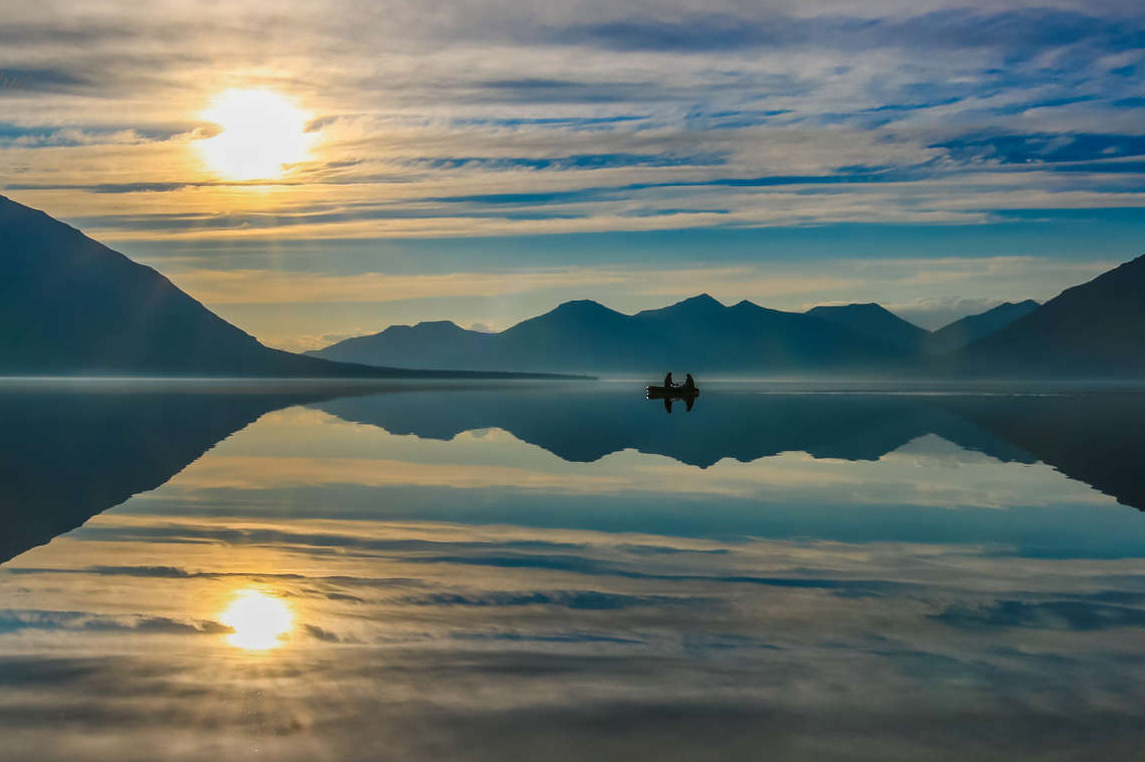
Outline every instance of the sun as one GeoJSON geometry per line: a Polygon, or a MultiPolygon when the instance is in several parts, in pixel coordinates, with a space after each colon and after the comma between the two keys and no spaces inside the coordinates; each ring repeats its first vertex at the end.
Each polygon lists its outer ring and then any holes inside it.
{"type": "Polygon", "coordinates": [[[221,622],[234,631],[226,637],[229,643],[244,650],[261,651],[273,649],[283,644],[283,637],[293,630],[293,614],[285,602],[278,598],[254,589],[240,591],[228,607],[219,617],[221,622]]]}
{"type": "Polygon", "coordinates": [[[197,141],[202,157],[211,170],[231,180],[254,180],[279,178],[286,166],[304,160],[309,151],[313,135],[305,130],[311,116],[284,95],[268,89],[231,89],[220,94],[213,99],[210,107],[201,114],[202,118],[218,125],[222,130],[215,136],[197,141]]]}

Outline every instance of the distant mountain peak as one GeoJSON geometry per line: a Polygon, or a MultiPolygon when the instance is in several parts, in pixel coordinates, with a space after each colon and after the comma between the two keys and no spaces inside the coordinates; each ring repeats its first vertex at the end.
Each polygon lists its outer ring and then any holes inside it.
{"type": "Polygon", "coordinates": [[[638,313],[638,317],[651,318],[677,318],[681,316],[712,317],[720,315],[726,312],[728,308],[709,294],[703,293],[696,296],[690,297],[662,308],[647,310],[638,313]]]}
{"type": "Polygon", "coordinates": [[[588,299],[566,301],[560,304],[550,312],[615,312],[602,304],[596,301],[588,299]]]}
{"type": "Polygon", "coordinates": [[[705,292],[698,295],[685,299],[677,304],[703,305],[716,305],[721,307],[725,306],[721,302],[709,294],[705,292]]]}
{"type": "Polygon", "coordinates": [[[852,303],[837,305],[820,305],[807,310],[808,314],[814,314],[821,315],[834,313],[838,314],[842,313],[891,315],[897,318],[898,316],[878,303],[874,302],[868,302],[864,303],[852,303]]]}
{"type": "Polygon", "coordinates": [[[402,324],[392,325],[383,330],[381,334],[392,334],[415,333],[428,337],[438,337],[472,333],[449,320],[437,320],[435,321],[421,321],[414,325],[402,324]]]}
{"type": "Polygon", "coordinates": [[[929,332],[905,320],[878,303],[868,302],[839,305],[820,305],[808,310],[806,314],[847,328],[857,333],[888,345],[911,351],[919,351],[929,336],[929,332]]]}

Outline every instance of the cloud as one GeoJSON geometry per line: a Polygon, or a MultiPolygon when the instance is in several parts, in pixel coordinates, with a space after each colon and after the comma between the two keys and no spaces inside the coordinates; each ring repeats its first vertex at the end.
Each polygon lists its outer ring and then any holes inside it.
{"type": "Polygon", "coordinates": [[[553,30],[554,39],[573,44],[587,44],[620,51],[720,52],[762,48],[837,48],[855,52],[892,46],[925,50],[944,49],[1001,49],[1008,53],[1029,56],[1038,51],[1085,43],[1107,50],[1125,50],[1139,47],[1145,36],[1142,25],[1104,19],[1076,11],[1045,8],[1022,8],[994,13],[952,9],[898,18],[879,18],[837,15],[811,15],[798,17],[764,13],[758,16],[695,14],[675,20],[648,18],[617,20],[553,30]]]}
{"type": "Polygon", "coordinates": [[[340,636],[316,625],[305,623],[302,627],[304,633],[309,637],[315,640],[326,643],[340,643],[347,642],[340,636]]]}
{"type": "MultiPolygon", "coordinates": [[[[440,302],[485,299],[497,306],[520,298],[513,312],[500,308],[494,316],[474,323],[484,331],[495,321],[499,330],[555,307],[558,303],[592,294],[601,302],[627,313],[660,306],[706,291],[729,305],[745,299],[773,308],[801,311],[819,304],[876,301],[908,319],[932,329],[1005,302],[1031,298],[1043,301],[1116,265],[1111,261],[1042,260],[1032,256],[961,257],[854,259],[835,261],[826,271],[812,272],[800,261],[753,264],[714,264],[704,267],[665,263],[656,268],[626,268],[613,266],[493,269],[485,272],[336,274],[256,269],[212,270],[180,263],[164,270],[179,287],[243,325],[244,310],[281,305],[296,309],[308,305],[403,305],[420,319],[452,316],[461,324],[468,322],[440,302]],[[439,300],[428,315],[418,303],[439,300]]],[[[256,330],[263,338],[283,348],[314,349],[351,336],[375,333],[388,325],[379,318],[366,324],[357,316],[346,331],[312,334],[256,330]]],[[[281,321],[281,315],[269,314],[268,322],[281,321]]]]}
{"type": "MultiPolygon", "coordinates": [[[[13,51],[7,67],[41,86],[22,94],[0,168],[32,201],[68,198],[94,209],[93,195],[113,193],[129,197],[107,205],[107,218],[84,214],[81,221],[125,239],[187,235],[344,237],[523,234],[716,226],[817,224],[844,220],[984,223],[1007,188],[976,196],[979,214],[957,214],[945,203],[960,193],[950,173],[994,174],[985,153],[1022,166],[1022,147],[992,136],[1029,135],[1025,142],[1071,140],[1078,151],[1136,134],[1112,131],[1131,102],[1143,26],[1110,5],[1058,3],[1054,9],[1021,4],[1000,12],[985,5],[883,3],[845,12],[831,3],[809,3],[794,15],[768,3],[752,9],[737,3],[644,3],[623,9],[591,0],[572,11],[532,2],[526,9],[491,0],[478,9],[449,1],[430,19],[399,2],[385,16],[354,2],[329,1],[292,15],[256,2],[239,4],[226,19],[198,16],[179,3],[158,3],[143,12],[112,1],[65,25],[60,13],[21,11],[10,22],[13,51]],[[319,156],[290,170],[290,191],[245,198],[206,177],[189,155],[210,93],[244,78],[295,93],[312,111],[319,156]],[[872,203],[839,208],[838,198],[805,198],[809,184],[852,196],[864,182],[919,184],[937,180],[932,196],[891,188],[872,203]],[[395,205],[360,206],[382,183],[410,186],[395,205]],[[1054,123],[1072,114],[1091,123],[1088,132],[1054,123]],[[128,126],[120,109],[101,107],[124,99],[134,104],[128,126]],[[700,188],[712,193],[707,206],[684,204],[700,188]],[[457,205],[520,206],[460,213],[457,205]],[[271,60],[278,74],[259,73],[255,63],[271,60]],[[163,191],[163,212],[143,197],[163,191]],[[550,174],[569,175],[559,188],[545,178],[550,174]],[[1093,124],[1110,125],[1108,138],[1093,133],[1093,124]],[[864,165],[886,170],[863,174],[847,169],[864,165]],[[385,57],[376,56],[376,39],[387,39],[385,57]],[[1022,130],[1034,113],[1042,130],[1022,130]],[[776,196],[734,192],[772,188],[776,196]],[[429,46],[440,52],[428,61],[420,53],[429,46]],[[545,209],[559,201],[581,208],[545,209]],[[84,97],[52,88],[80,88],[84,97]],[[141,136],[120,145],[118,134],[141,136]],[[630,208],[640,195],[648,208],[630,208]],[[41,64],[26,65],[29,50],[41,64]]],[[[1080,171],[1072,182],[1101,200],[1107,194],[1080,171]]],[[[1011,182],[1051,189],[1048,179],[1027,176],[1011,182]]]]}
{"type": "Polygon", "coordinates": [[[568,269],[556,269],[549,271],[502,273],[452,273],[440,275],[388,275],[380,273],[341,276],[315,273],[257,270],[188,270],[175,276],[180,286],[203,301],[212,304],[270,304],[352,302],[376,302],[433,297],[488,296],[567,286],[591,287],[618,282],[623,276],[604,271],[581,273],[568,269]]]}

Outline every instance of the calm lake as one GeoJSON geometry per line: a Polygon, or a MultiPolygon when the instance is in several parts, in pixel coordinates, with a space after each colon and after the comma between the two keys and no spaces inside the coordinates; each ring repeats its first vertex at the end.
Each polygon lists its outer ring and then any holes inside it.
{"type": "Polygon", "coordinates": [[[644,399],[639,383],[412,385],[382,393],[351,387],[108,384],[0,387],[0,728],[3,760],[802,760],[1131,759],[1139,755],[1145,730],[1145,395],[1110,391],[801,391],[792,385],[710,384],[691,410],[644,399]]]}

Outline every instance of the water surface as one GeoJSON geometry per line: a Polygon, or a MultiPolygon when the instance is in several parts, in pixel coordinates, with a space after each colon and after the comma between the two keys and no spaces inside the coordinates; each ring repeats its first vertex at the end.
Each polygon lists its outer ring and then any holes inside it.
{"type": "Polygon", "coordinates": [[[1142,514],[1145,397],[1110,393],[801,394],[749,385],[707,387],[692,411],[666,409],[625,385],[415,387],[379,394],[302,388],[11,390],[0,393],[0,512],[6,528],[0,572],[0,720],[6,760],[227,760],[789,759],[844,760],[1133,758],[1144,738],[1145,518],[1142,514]]]}

